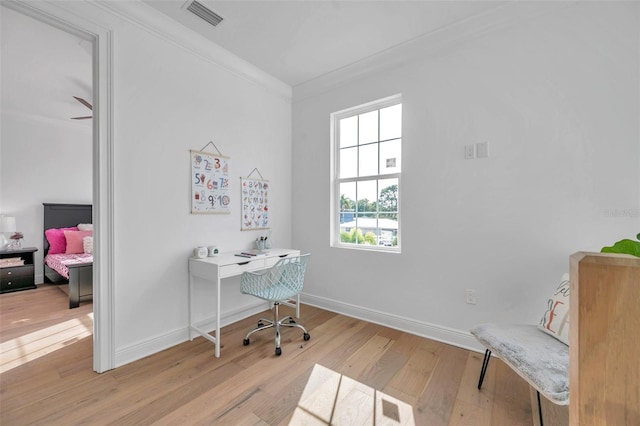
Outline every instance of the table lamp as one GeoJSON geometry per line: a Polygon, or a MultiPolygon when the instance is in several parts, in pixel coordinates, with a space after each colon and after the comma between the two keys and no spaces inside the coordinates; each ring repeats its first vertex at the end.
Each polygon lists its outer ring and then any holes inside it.
{"type": "Polygon", "coordinates": [[[16,221],[15,217],[6,216],[2,216],[0,220],[0,249],[4,250],[8,248],[10,242],[5,234],[12,234],[16,232],[16,221]]]}

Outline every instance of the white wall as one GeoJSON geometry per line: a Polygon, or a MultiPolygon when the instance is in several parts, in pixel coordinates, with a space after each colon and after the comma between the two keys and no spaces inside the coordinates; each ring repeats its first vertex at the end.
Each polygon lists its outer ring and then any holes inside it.
{"type": "MultiPolygon", "coordinates": [[[[116,210],[116,336],[118,348],[129,350],[130,346],[150,338],[160,338],[167,333],[184,334],[187,317],[187,260],[194,246],[216,244],[221,251],[249,248],[260,231],[240,232],[239,177],[248,175],[256,166],[264,178],[270,180],[272,190],[270,200],[274,244],[285,247],[291,246],[291,101],[216,65],[203,60],[134,26],[124,25],[117,29],[116,45],[116,150],[115,202],[116,210]],[[190,149],[201,149],[211,140],[230,161],[232,207],[229,215],[190,215],[190,149]]],[[[198,320],[214,315],[214,286],[200,286],[198,320]]],[[[256,298],[240,297],[237,285],[232,282],[224,288],[231,290],[223,305],[223,315],[245,304],[255,304],[256,298]]]]}
{"type": "MultiPolygon", "coordinates": [[[[240,232],[239,177],[248,175],[255,167],[271,182],[270,217],[274,245],[291,247],[291,88],[180,26],[142,2],[105,3],[65,2],[48,4],[48,9],[60,8],[113,32],[114,166],[114,281],[109,283],[114,293],[116,365],[121,365],[187,339],[187,260],[195,246],[215,244],[223,251],[249,248],[260,231],[240,232]],[[200,149],[213,140],[223,154],[230,157],[231,194],[235,196],[229,215],[190,215],[190,149],[200,149]]],[[[230,282],[227,288],[230,296],[223,308],[223,315],[256,305],[256,299],[239,295],[237,283],[230,282]]],[[[214,295],[212,287],[198,284],[200,309],[194,314],[199,320],[213,317],[214,295]]],[[[14,203],[7,196],[2,203],[14,203]]]]}
{"type": "Polygon", "coordinates": [[[595,251],[622,238],[634,238],[640,229],[639,46],[640,13],[638,4],[590,2],[557,9],[536,18],[445,45],[440,39],[434,48],[411,52],[411,57],[367,73],[334,76],[294,88],[293,246],[312,253],[305,289],[305,301],[465,346],[477,347],[467,332],[474,324],[489,321],[537,323],[562,273],[568,271],[569,256],[576,251],[595,251]],[[330,153],[329,114],[339,110],[402,92],[403,100],[403,173],[401,187],[402,251],[400,255],[333,248],[329,247],[330,153]],[[463,146],[487,140],[491,153],[488,159],[464,160],[463,146]],[[477,291],[477,305],[465,305],[465,288],[477,291]]]}

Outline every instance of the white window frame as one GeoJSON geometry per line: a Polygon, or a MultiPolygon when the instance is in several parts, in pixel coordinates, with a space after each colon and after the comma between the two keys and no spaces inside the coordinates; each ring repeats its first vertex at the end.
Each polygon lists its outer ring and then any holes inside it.
{"type": "MultiPolygon", "coordinates": [[[[343,119],[392,106],[402,103],[402,96],[399,94],[336,112],[330,115],[331,135],[331,189],[330,212],[331,216],[330,225],[330,243],[332,247],[397,253],[401,253],[401,205],[402,199],[401,195],[402,155],[402,147],[400,152],[401,162],[401,171],[397,173],[369,175],[365,177],[339,178],[340,166],[340,133],[339,122],[343,119]],[[398,179],[397,217],[398,227],[396,235],[398,240],[398,246],[373,245],[342,243],[340,235],[340,183],[387,179],[398,179]]],[[[401,135],[401,146],[403,137],[401,135]]]]}

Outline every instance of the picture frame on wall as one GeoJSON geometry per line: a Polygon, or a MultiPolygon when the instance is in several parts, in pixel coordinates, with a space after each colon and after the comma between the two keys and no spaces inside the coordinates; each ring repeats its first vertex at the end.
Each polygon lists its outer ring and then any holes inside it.
{"type": "Polygon", "coordinates": [[[191,214],[229,214],[230,212],[232,198],[230,193],[229,170],[229,157],[217,154],[200,151],[190,150],[191,174],[191,214]]]}
{"type": "Polygon", "coordinates": [[[269,229],[269,218],[270,214],[269,197],[271,189],[270,181],[261,179],[241,178],[241,231],[250,230],[269,229]]]}

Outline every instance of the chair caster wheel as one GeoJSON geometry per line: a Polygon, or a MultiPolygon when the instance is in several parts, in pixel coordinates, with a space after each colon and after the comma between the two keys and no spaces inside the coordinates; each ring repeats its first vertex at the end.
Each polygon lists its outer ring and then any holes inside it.
{"type": "Polygon", "coordinates": [[[289,324],[294,324],[297,322],[292,318],[290,319],[289,320],[289,324]]]}
{"type": "Polygon", "coordinates": [[[250,343],[250,339],[246,338],[248,339],[244,339],[243,341],[243,345],[245,346],[248,346],[250,343]]]}
{"type": "Polygon", "coordinates": [[[310,339],[310,334],[306,333],[304,333],[303,337],[305,341],[311,340],[310,339]]]}
{"type": "Polygon", "coordinates": [[[257,326],[257,328],[263,327],[264,325],[264,323],[262,321],[258,321],[257,326]]]}
{"type": "Polygon", "coordinates": [[[281,347],[280,349],[279,347],[275,349],[275,354],[276,356],[280,356],[282,352],[281,347]]]}

